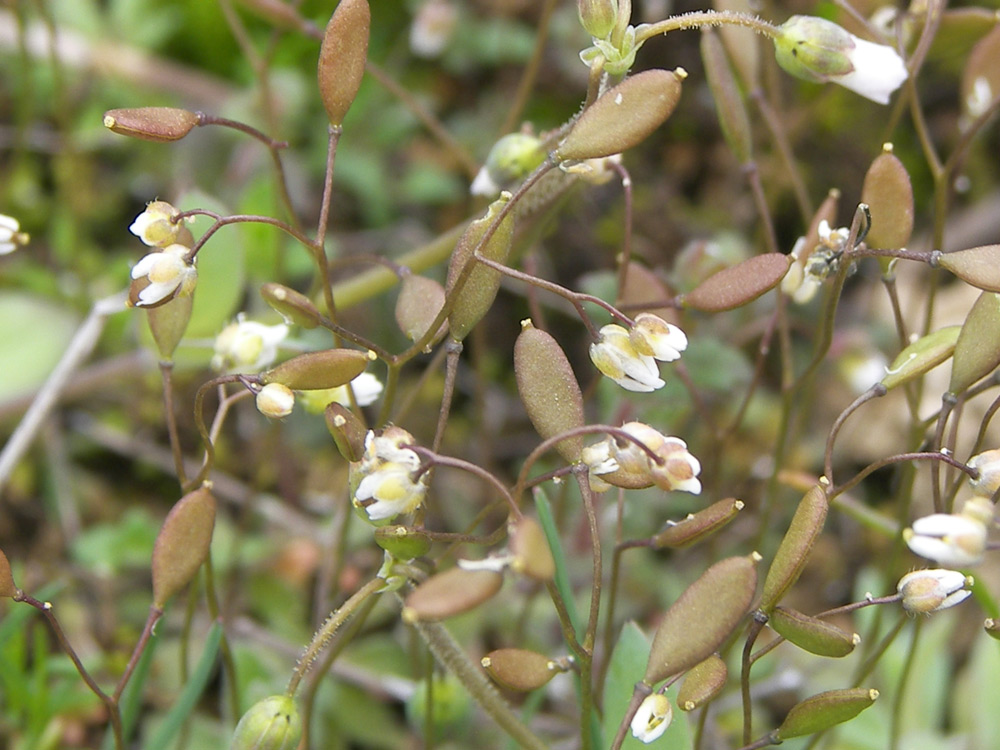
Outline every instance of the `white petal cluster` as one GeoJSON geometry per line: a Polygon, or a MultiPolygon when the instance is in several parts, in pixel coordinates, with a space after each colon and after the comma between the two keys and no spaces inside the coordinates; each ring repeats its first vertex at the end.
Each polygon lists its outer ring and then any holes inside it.
{"type": "Polygon", "coordinates": [[[172,220],[181,213],[170,204],[164,201],[154,201],[149,203],[144,211],[138,215],[130,226],[128,230],[141,239],[144,244],[151,247],[166,247],[177,242],[185,228],[182,222],[172,220]]]}
{"type": "Polygon", "coordinates": [[[420,465],[419,456],[411,449],[401,447],[415,442],[411,434],[399,427],[387,427],[380,436],[369,430],[365,440],[365,453],[355,470],[362,476],[355,492],[354,504],[365,511],[369,520],[374,522],[387,521],[398,515],[414,511],[422,504],[427,488],[422,480],[414,480],[414,476],[420,465]]]}
{"type": "Polygon", "coordinates": [[[988,499],[977,496],[967,501],[960,514],[933,514],[918,519],[902,534],[911,551],[920,556],[934,561],[949,568],[959,568],[972,566],[980,563],[985,550],[989,524],[992,517],[992,504],[988,499]]]}
{"type": "Polygon", "coordinates": [[[902,605],[906,611],[913,613],[930,613],[951,607],[965,600],[972,593],[970,589],[974,582],[972,577],[957,571],[942,569],[925,569],[911,572],[901,578],[897,586],[897,591],[902,597],[902,605]]]}
{"type": "Polygon", "coordinates": [[[225,327],[215,340],[212,367],[219,371],[228,371],[246,373],[255,373],[271,365],[277,357],[278,345],[288,336],[289,326],[282,324],[271,326],[248,320],[241,313],[235,322],[225,327]]]}
{"type": "Polygon", "coordinates": [[[700,495],[702,487],[698,475],[701,469],[700,462],[687,449],[686,443],[679,438],[664,435],[648,425],[638,422],[624,424],[622,430],[640,441],[658,458],[659,463],[634,442],[629,440],[617,440],[612,437],[584,449],[581,456],[590,469],[590,486],[596,491],[604,491],[614,486],[630,489],[638,489],[655,485],[667,491],[678,490],[700,495]]]}
{"type": "Polygon", "coordinates": [[[197,282],[197,273],[193,261],[188,259],[189,248],[180,244],[171,244],[161,250],[146,255],[132,268],[131,275],[133,282],[130,292],[130,302],[137,307],[152,307],[166,302],[176,297],[188,295],[193,292],[197,282]]]}
{"type": "Polygon", "coordinates": [[[651,314],[643,313],[638,316],[631,331],[617,324],[604,325],[599,332],[599,340],[590,346],[590,357],[599,371],[627,390],[637,392],[650,392],[666,385],[660,377],[656,361],[675,361],[687,346],[687,338],[681,329],[651,314]]]}
{"type": "Polygon", "coordinates": [[[6,215],[0,214],[0,255],[5,255],[28,243],[29,237],[27,234],[20,232],[20,226],[18,220],[12,217],[6,215]]]}
{"type": "Polygon", "coordinates": [[[672,717],[672,707],[667,697],[661,693],[652,693],[646,697],[640,705],[630,724],[632,735],[644,743],[649,744],[662,736],[671,723],[672,717]]]}
{"type": "Polygon", "coordinates": [[[891,47],[867,41],[851,35],[854,42],[854,48],[846,53],[853,67],[852,71],[844,75],[830,77],[831,81],[880,104],[888,104],[890,95],[909,77],[905,63],[896,50],[891,47]]]}

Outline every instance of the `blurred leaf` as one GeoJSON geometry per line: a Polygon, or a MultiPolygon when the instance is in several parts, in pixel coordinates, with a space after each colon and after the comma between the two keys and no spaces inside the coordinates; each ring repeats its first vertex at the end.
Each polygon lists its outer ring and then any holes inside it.
{"type": "Polygon", "coordinates": [[[91,526],[80,533],[71,545],[71,552],[75,561],[101,576],[110,577],[131,570],[149,568],[152,551],[160,524],[143,508],[133,507],[125,512],[123,516],[115,521],[91,526]]]}
{"type": "Polygon", "coordinates": [[[78,316],[45,298],[30,296],[19,292],[3,291],[0,295],[0,362],[3,362],[3,376],[0,380],[0,401],[39,387],[51,373],[71,341],[79,320],[78,316]]]}

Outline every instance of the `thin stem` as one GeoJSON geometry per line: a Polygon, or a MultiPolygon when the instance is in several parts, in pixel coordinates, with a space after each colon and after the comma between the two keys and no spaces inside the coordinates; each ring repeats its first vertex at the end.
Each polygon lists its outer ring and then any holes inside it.
{"type": "Polygon", "coordinates": [[[195,113],[198,118],[197,126],[206,126],[213,125],[227,127],[239,131],[256,139],[272,150],[279,150],[287,148],[289,144],[284,141],[278,141],[273,139],[264,133],[251,126],[241,122],[211,115],[199,111],[195,113]]]}
{"type": "Polygon", "coordinates": [[[182,488],[186,486],[187,482],[183,453],[180,445],[173,399],[173,386],[172,382],[173,362],[160,360],[159,365],[161,375],[164,405],[164,411],[169,440],[177,478],[182,488]]]}
{"type": "Polygon", "coordinates": [[[587,656],[579,662],[581,693],[581,716],[580,721],[582,750],[588,750],[592,747],[591,714],[593,707],[593,655],[599,619],[603,572],[602,571],[602,550],[593,493],[589,485],[588,468],[580,463],[574,470],[574,475],[583,499],[583,506],[587,521],[591,545],[592,563],[592,577],[588,623],[584,637],[583,646],[587,656]]]}
{"type": "Polygon", "coordinates": [[[728,11],[696,11],[678,15],[653,24],[644,24],[636,28],[635,40],[636,45],[640,45],[652,37],[676,30],[687,29],[696,29],[707,26],[735,25],[750,29],[757,33],[770,38],[777,37],[779,28],[755,16],[743,13],[728,11]]]}
{"type": "Polygon", "coordinates": [[[319,217],[315,241],[312,248],[319,273],[328,315],[332,320],[336,320],[336,310],[329,270],[329,264],[325,248],[325,239],[329,221],[329,213],[332,196],[333,176],[337,147],[343,130],[341,126],[330,125],[329,131],[327,159],[319,217]]]}
{"type": "Polygon", "coordinates": [[[610,161],[611,168],[619,175],[623,191],[624,203],[624,221],[622,243],[622,248],[619,260],[618,286],[616,302],[621,301],[624,297],[628,275],[628,269],[631,261],[632,247],[633,213],[633,196],[631,176],[621,163],[614,161],[610,161]]]}
{"type": "Polygon", "coordinates": [[[900,674],[891,712],[889,737],[890,741],[889,750],[896,750],[899,746],[903,708],[907,684],[915,663],[919,639],[922,631],[923,619],[917,619],[914,625],[912,639],[900,674]]]}
{"type": "Polygon", "coordinates": [[[742,169],[749,183],[757,210],[764,228],[766,242],[769,252],[774,253],[780,252],[771,214],[767,203],[756,162],[751,161],[743,165],[742,169]]]}
{"type": "Polygon", "coordinates": [[[510,492],[495,475],[473,463],[460,459],[441,455],[416,445],[406,446],[428,460],[432,466],[446,466],[461,469],[479,477],[494,487],[507,502],[514,516],[519,518],[522,514],[519,508],[515,505],[513,497],[510,492]]]}
{"type": "Polygon", "coordinates": [[[749,743],[752,732],[752,703],[750,691],[750,672],[753,662],[751,658],[753,646],[767,621],[766,614],[757,609],[753,615],[742,654],[741,679],[742,713],[743,721],[742,725],[743,739],[744,744],[749,743]]]}
{"type": "Polygon", "coordinates": [[[889,390],[879,382],[860,396],[845,409],[836,419],[827,438],[824,461],[824,475],[833,484],[833,473],[832,460],[834,445],[839,432],[850,415],[870,400],[884,396],[889,390]]]}
{"type": "Polygon", "coordinates": [[[543,59],[548,38],[548,32],[552,16],[558,0],[546,0],[536,24],[536,38],[532,56],[523,72],[512,104],[507,113],[499,130],[501,136],[514,130],[527,102],[529,96],[536,82],[543,59]]]}
{"type": "MultiPolygon", "coordinates": [[[[231,716],[239,716],[241,704],[235,662],[228,638],[223,627],[221,642],[221,648],[223,671],[228,684],[231,716]]],[[[213,620],[222,623],[221,611],[215,585],[214,567],[212,554],[210,549],[204,563],[206,601],[209,614],[213,620]]]]}
{"type": "Polygon", "coordinates": [[[849,481],[830,490],[829,495],[831,500],[836,496],[850,490],[874,472],[889,465],[919,460],[925,460],[940,461],[960,470],[975,479],[978,475],[976,470],[948,455],[934,451],[932,452],[914,452],[899,454],[878,460],[870,464],[859,472],[849,481]]]}
{"type": "Polygon", "coordinates": [[[652,687],[646,683],[641,681],[635,684],[632,696],[628,707],[620,723],[615,737],[611,746],[611,750],[619,750],[625,739],[631,722],[635,714],[645,698],[652,693],[652,687]]]}
{"type": "Polygon", "coordinates": [[[432,444],[432,449],[435,454],[439,451],[449,416],[453,399],[459,361],[463,348],[462,342],[450,338],[445,346],[446,354],[446,362],[444,386],[437,424],[432,444]]]}

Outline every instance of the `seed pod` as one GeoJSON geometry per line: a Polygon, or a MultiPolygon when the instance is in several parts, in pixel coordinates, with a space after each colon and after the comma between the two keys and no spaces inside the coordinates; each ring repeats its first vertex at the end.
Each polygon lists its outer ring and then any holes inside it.
{"type": "Polygon", "coordinates": [[[295,701],[287,694],[269,697],[257,702],[245,713],[238,723],[229,750],[293,750],[298,746],[302,731],[302,722],[295,701]]]}
{"type": "Polygon", "coordinates": [[[494,650],[481,659],[482,666],[494,681],[508,689],[523,692],[534,690],[543,686],[559,671],[548,657],[533,651],[514,648],[494,650]]]}
{"type": "MultiPolygon", "coordinates": [[[[522,330],[514,346],[514,366],[519,394],[533,425],[544,440],[562,433],[583,426],[584,418],[581,390],[567,358],[556,340],[549,334],[534,327],[530,320],[522,321],[522,330]]],[[[578,460],[583,447],[583,435],[558,442],[557,450],[569,463],[578,460]]]]}
{"type": "Polygon", "coordinates": [[[1000,620],[992,618],[987,618],[984,622],[984,630],[990,637],[996,640],[1000,640],[1000,620]]]}
{"type": "Polygon", "coordinates": [[[171,361],[174,353],[187,328],[191,315],[193,304],[193,295],[178,296],[161,306],[147,308],[147,321],[162,360],[171,361]]]}
{"type": "Polygon", "coordinates": [[[817,484],[805,494],[794,515],[766,576],[759,608],[765,612],[770,612],[801,574],[815,541],[823,527],[829,505],[825,487],[817,484]]]}
{"type": "Polygon", "coordinates": [[[341,455],[350,462],[356,462],[362,459],[364,452],[364,446],[367,430],[364,424],[354,412],[338,402],[332,402],[324,408],[324,414],[327,427],[341,455]]]}
{"type": "Polygon", "coordinates": [[[962,327],[956,325],[946,327],[922,337],[902,350],[888,369],[881,382],[887,389],[895,388],[925,374],[952,356],[962,327]]]}
{"type": "Polygon", "coordinates": [[[322,317],[319,311],[308,297],[286,286],[271,281],[262,285],[260,289],[261,295],[267,303],[283,317],[288,324],[294,324],[307,329],[312,329],[318,326],[322,317]]]}
{"type": "Polygon", "coordinates": [[[331,124],[336,127],[340,126],[358,91],[363,77],[367,54],[371,20],[368,0],[340,0],[326,28],[320,51],[318,66],[318,79],[320,94],[331,124]]]}
{"type": "Polygon", "coordinates": [[[701,53],[710,90],[714,99],[719,121],[725,140],[741,164],[747,164],[752,158],[752,136],[748,117],[743,98],[734,78],[723,46],[717,34],[709,27],[702,27],[701,53]]]}
{"type": "Polygon", "coordinates": [[[686,675],[677,695],[677,706],[684,711],[692,711],[704,705],[714,699],[724,687],[728,677],[728,670],[724,661],[717,654],[713,654],[691,669],[686,675]]]}
{"type": "Polygon", "coordinates": [[[348,383],[364,371],[368,363],[376,358],[373,352],[344,349],[332,349],[303,354],[286,361],[261,374],[261,379],[264,384],[278,383],[294,390],[318,390],[338,387],[348,383]]]}
{"type": "Polygon", "coordinates": [[[936,256],[936,264],[946,269],[967,283],[983,290],[993,292],[1000,292],[1000,245],[989,245],[948,253],[943,253],[936,256]]]}
{"type": "Polygon", "coordinates": [[[152,559],[153,604],[161,610],[168,600],[190,582],[208,556],[213,532],[216,509],[216,502],[208,487],[204,485],[184,496],[175,504],[166,517],[155,542],[152,559]]]}
{"type": "Polygon", "coordinates": [[[11,598],[16,597],[20,591],[16,585],[13,578],[9,562],[4,552],[0,549],[0,598],[10,597],[11,598]]]}
{"type": "Polygon", "coordinates": [[[516,572],[542,582],[553,580],[555,573],[555,562],[546,537],[539,523],[533,518],[524,516],[509,525],[510,551],[514,558],[510,567],[516,572]]]}
{"type": "MultiPolygon", "coordinates": [[[[984,25],[991,29],[974,46],[965,61],[960,88],[964,122],[960,126],[969,124],[984,113],[990,102],[1000,91],[1000,27],[996,24],[995,10],[988,12],[990,17],[984,25]]],[[[963,10],[974,11],[970,8],[963,10]]]]}
{"type": "Polygon", "coordinates": [[[990,292],[983,292],[974,304],[962,326],[955,346],[949,392],[955,394],[960,394],[973,384],[993,371],[1000,362],[1000,295],[990,292]]]}
{"type": "Polygon", "coordinates": [[[874,703],[880,693],[876,689],[852,688],[851,689],[833,690],[815,695],[795,705],[790,711],[781,725],[773,734],[779,741],[820,732],[851,719],[874,703]]]}
{"type": "Polygon", "coordinates": [[[700,541],[717,531],[730,522],[744,506],[743,501],[728,498],[717,502],[697,513],[691,514],[681,521],[671,525],[652,538],[656,549],[667,547],[675,549],[683,548],[700,541]]]}
{"type": "Polygon", "coordinates": [[[403,622],[410,624],[420,621],[435,621],[467,612],[493,597],[501,588],[503,577],[500,573],[490,570],[466,570],[458,566],[431,577],[414,589],[406,598],[401,615],[403,622]]]}
{"type": "Polygon", "coordinates": [[[167,107],[143,107],[136,108],[113,109],[106,112],[103,118],[104,126],[115,133],[153,142],[172,142],[184,137],[200,122],[197,114],[183,109],[167,107]]]}
{"type": "MultiPolygon", "coordinates": [[[[446,287],[447,295],[457,294],[448,319],[452,338],[461,342],[492,305],[500,285],[500,272],[479,263],[474,258],[475,250],[512,196],[505,192],[491,204],[485,216],[471,223],[459,239],[450,261],[446,287]],[[467,263],[476,263],[459,291],[452,292],[467,263]]],[[[505,264],[513,242],[514,219],[513,212],[508,212],[479,252],[482,257],[505,264]]]]}
{"type": "Polygon", "coordinates": [[[876,248],[898,249],[906,246],[912,234],[914,218],[914,201],[911,181],[905,166],[892,152],[892,143],[883,145],[883,152],[874,160],[866,174],[862,191],[861,202],[868,204],[871,215],[871,227],[866,237],[867,245],[876,248]]]}
{"type": "Polygon", "coordinates": [[[375,540],[378,545],[399,560],[411,560],[424,555],[430,550],[431,542],[427,533],[420,529],[397,525],[392,525],[375,528],[375,540]]]}
{"type": "MultiPolygon", "coordinates": [[[[444,288],[435,280],[415,274],[407,274],[402,281],[395,309],[395,318],[402,332],[412,341],[418,341],[424,336],[444,305],[446,296],[444,288]]],[[[443,323],[430,344],[434,343],[442,337],[447,329],[447,323],[443,323]]]]}
{"type": "Polygon", "coordinates": [[[791,262],[791,258],[781,253],[769,253],[752,257],[736,265],[718,272],[703,281],[691,292],[682,296],[682,304],[686,307],[708,312],[718,312],[737,308],[756,299],[779,284],[787,271],[791,262]]]}
{"type": "Polygon", "coordinates": [[[851,653],[860,641],[858,634],[852,634],[826,621],[806,615],[795,610],[778,606],[770,613],[769,624],[777,633],[793,644],[813,654],[830,657],[842,657],[851,653]]]}
{"type": "Polygon", "coordinates": [[[727,558],[712,566],[698,579],[688,587],[666,612],[655,634],[643,682],[651,685],[695,666],[712,654],[731,633],[746,613],[755,593],[757,581],[756,565],[760,557],[755,553],[749,556],[727,558]]]}
{"type": "Polygon", "coordinates": [[[647,70],[630,77],[606,92],[582,113],[570,132],[556,149],[554,155],[559,161],[580,160],[610,156],[624,151],[640,143],[661,125],[670,115],[678,103],[681,92],[681,83],[688,74],[681,67],[673,71],[647,70]]]}

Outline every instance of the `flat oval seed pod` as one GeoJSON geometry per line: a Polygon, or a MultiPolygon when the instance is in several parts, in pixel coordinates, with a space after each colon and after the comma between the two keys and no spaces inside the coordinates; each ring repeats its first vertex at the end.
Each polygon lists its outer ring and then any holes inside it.
{"type": "Polygon", "coordinates": [[[104,126],[115,133],[153,142],[172,142],[185,137],[198,123],[199,119],[197,114],[183,109],[167,107],[144,107],[138,108],[111,109],[104,114],[103,121],[104,126]]]}
{"type": "Polygon", "coordinates": [[[162,359],[166,361],[171,361],[175,350],[186,331],[191,315],[193,307],[193,295],[186,295],[177,297],[160,306],[146,308],[147,320],[157,348],[162,359]]]}
{"type": "MultiPolygon", "coordinates": [[[[567,358],[556,340],[550,334],[535,328],[528,319],[522,323],[522,330],[514,346],[514,368],[520,397],[533,424],[541,437],[547,439],[584,425],[584,417],[581,390],[567,358]]],[[[583,447],[583,437],[579,436],[558,442],[557,449],[566,460],[572,462],[578,460],[583,447]]]]}
{"type": "Polygon", "coordinates": [[[881,382],[888,390],[910,381],[924,374],[948,359],[953,355],[961,327],[957,325],[944,328],[922,337],[902,350],[888,369],[881,382]]]}
{"type": "Polygon", "coordinates": [[[724,661],[717,654],[713,654],[691,669],[686,675],[677,695],[677,706],[684,711],[692,711],[704,705],[714,699],[724,687],[728,677],[728,670],[724,661]]]}
{"type": "Polygon", "coordinates": [[[990,292],[983,292],[974,304],[962,326],[955,348],[949,392],[959,394],[994,370],[1000,363],[1000,295],[990,292]]]}
{"type": "Polygon", "coordinates": [[[756,591],[758,554],[749,556],[727,558],[712,566],[685,590],[664,615],[654,637],[643,682],[651,685],[695,666],[713,653],[732,632],[748,610],[756,591]]]}
{"type": "Polygon", "coordinates": [[[884,144],[882,153],[874,160],[865,176],[861,201],[869,206],[872,222],[865,243],[874,248],[900,249],[906,246],[912,234],[914,215],[914,203],[912,185],[906,168],[892,152],[892,144],[884,144]]]}
{"type": "Polygon", "coordinates": [[[666,528],[653,538],[655,548],[682,548],[700,541],[720,529],[732,520],[744,506],[744,502],[732,498],[728,498],[717,502],[697,513],[691,514],[683,520],[666,528]]]}
{"type": "Polygon", "coordinates": [[[14,581],[9,562],[2,550],[0,550],[0,597],[14,597],[18,595],[19,590],[14,581]]]}
{"type": "Polygon", "coordinates": [[[725,140],[741,164],[745,164],[752,159],[752,136],[748,117],[742,95],[733,76],[723,45],[715,31],[709,27],[702,27],[701,53],[710,90],[714,99],[719,121],[725,140]]]}
{"type": "Polygon", "coordinates": [[[537,689],[548,683],[558,670],[552,668],[552,661],[544,655],[524,649],[508,648],[493,651],[482,658],[480,662],[491,678],[504,687],[515,691],[524,692],[537,689]]]}
{"type": "Polygon", "coordinates": [[[287,323],[293,323],[307,329],[312,329],[318,326],[322,317],[318,310],[309,298],[293,289],[274,282],[267,282],[261,286],[260,292],[265,301],[284,318],[287,323]]]}
{"type": "Polygon", "coordinates": [[[676,71],[647,70],[626,79],[606,92],[582,113],[570,132],[555,150],[555,156],[559,161],[580,160],[610,156],[624,151],[642,142],[668,118],[678,103],[681,92],[681,82],[688,74],[679,67],[676,71]]]}
{"type": "MultiPolygon", "coordinates": [[[[395,310],[395,317],[401,331],[412,341],[418,341],[423,337],[445,304],[446,293],[443,286],[433,279],[414,274],[407,274],[402,280],[395,310]]],[[[429,345],[434,343],[442,337],[448,328],[444,322],[429,345]]]]}
{"type": "Polygon", "coordinates": [[[937,265],[948,270],[968,284],[986,291],[1000,292],[1000,245],[990,245],[937,255],[935,261],[937,265]]]}
{"type": "Polygon", "coordinates": [[[778,606],[770,613],[769,624],[777,633],[793,644],[809,652],[817,655],[838,658],[850,654],[861,639],[856,633],[849,633],[831,623],[804,614],[795,610],[778,606]]]}
{"type": "Polygon", "coordinates": [[[324,408],[324,416],[327,427],[341,455],[350,462],[356,462],[361,460],[364,454],[364,445],[367,432],[366,426],[355,413],[345,406],[337,402],[332,402],[324,408]]]}
{"type": "Polygon", "coordinates": [[[406,598],[401,615],[404,622],[435,621],[470,611],[494,596],[502,586],[503,577],[499,572],[488,570],[468,570],[456,567],[431,577],[414,589],[406,598]]]}
{"type": "Polygon", "coordinates": [[[207,487],[203,486],[184,496],[175,504],[166,517],[155,542],[152,561],[153,604],[162,610],[166,601],[189,583],[208,556],[214,525],[216,506],[215,498],[207,487]]]}
{"type": "Polygon", "coordinates": [[[356,96],[362,80],[366,63],[371,21],[368,0],[341,0],[326,27],[320,51],[317,71],[320,94],[331,124],[339,127],[356,96]]]}
{"type": "Polygon", "coordinates": [[[851,719],[873,704],[879,694],[878,690],[861,688],[846,689],[829,691],[815,695],[795,705],[775,733],[776,739],[783,740],[816,733],[851,719]]]}
{"type": "Polygon", "coordinates": [[[518,573],[539,581],[548,581],[553,579],[555,574],[555,562],[546,537],[538,521],[528,516],[524,516],[509,525],[508,534],[510,541],[510,551],[514,559],[511,563],[511,568],[518,573]]]}
{"type": "Polygon", "coordinates": [[[426,532],[420,529],[397,525],[392,525],[375,528],[375,539],[377,544],[396,558],[402,560],[411,560],[424,555],[430,550],[431,542],[426,532]]]}
{"type": "Polygon", "coordinates": [[[264,384],[278,383],[294,390],[319,390],[338,387],[346,384],[362,373],[374,357],[373,353],[347,349],[333,349],[303,354],[286,361],[261,374],[261,379],[264,384]]]}
{"type": "Polygon", "coordinates": [[[808,491],[800,503],[793,517],[788,530],[781,542],[766,576],[759,608],[765,612],[770,612],[781,599],[789,587],[797,580],[803,569],[816,539],[823,528],[829,505],[825,488],[818,484],[808,491]]]}
{"type": "Polygon", "coordinates": [[[718,312],[733,309],[751,302],[779,284],[787,271],[791,262],[791,258],[781,253],[770,253],[751,257],[736,265],[718,272],[703,281],[693,290],[681,299],[683,306],[707,312],[718,312]]]}

